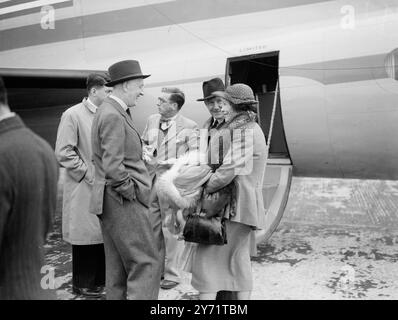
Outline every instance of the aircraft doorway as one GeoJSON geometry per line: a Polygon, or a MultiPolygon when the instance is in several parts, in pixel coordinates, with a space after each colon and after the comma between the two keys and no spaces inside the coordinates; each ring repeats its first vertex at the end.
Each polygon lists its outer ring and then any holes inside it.
{"type": "Polygon", "coordinates": [[[258,122],[262,129],[266,138],[267,144],[269,143],[269,152],[264,179],[263,188],[264,206],[266,210],[266,228],[259,233],[257,241],[260,242],[267,241],[276,229],[282,217],[287,203],[292,177],[292,165],[286,141],[281,110],[280,95],[277,85],[279,77],[278,69],[279,67],[279,52],[269,52],[261,54],[230,58],[227,61],[226,72],[226,84],[244,83],[250,86],[255,94],[258,101],[259,101],[257,114],[258,122]],[[269,138],[271,124],[273,125],[271,134],[269,138]]]}
{"type": "MultiPolygon", "coordinates": [[[[263,130],[267,141],[269,140],[268,136],[270,127],[277,82],[279,77],[278,70],[279,52],[271,52],[269,53],[234,58],[230,58],[227,63],[227,76],[226,83],[230,84],[239,83],[244,83],[250,86],[255,94],[259,102],[258,109],[258,122],[263,130]]],[[[284,131],[281,110],[280,95],[278,90],[274,121],[271,142],[269,152],[270,159],[285,159],[284,163],[290,163],[290,159],[284,131]]]]}

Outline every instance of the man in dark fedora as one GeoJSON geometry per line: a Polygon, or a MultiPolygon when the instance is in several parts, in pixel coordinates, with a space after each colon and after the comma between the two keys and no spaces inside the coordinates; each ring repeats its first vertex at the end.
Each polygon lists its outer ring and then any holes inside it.
{"type": "MultiPolygon", "coordinates": [[[[224,115],[221,110],[222,110],[222,100],[212,94],[217,91],[225,91],[225,86],[223,82],[220,78],[214,78],[207,81],[204,81],[202,85],[203,94],[203,98],[196,100],[199,101],[203,101],[205,104],[211,115],[211,117],[203,124],[202,129],[208,130],[208,145],[210,144],[210,140],[218,130],[222,127],[225,122],[224,119],[224,115]]],[[[236,292],[228,291],[218,291],[216,299],[219,300],[236,300],[237,296],[236,292]]],[[[211,158],[210,154],[208,158],[211,158]]]]}
{"type": "Polygon", "coordinates": [[[107,299],[157,299],[158,295],[161,273],[161,265],[151,223],[148,216],[149,198],[151,190],[151,182],[150,177],[142,157],[142,144],[140,136],[133,122],[134,117],[130,110],[136,105],[137,99],[143,95],[144,81],[142,80],[150,76],[142,74],[139,62],[134,60],[127,60],[113,64],[108,70],[111,81],[105,84],[113,87],[113,92],[99,107],[94,118],[92,128],[92,149],[95,168],[94,182],[90,206],[90,212],[99,216],[103,236],[106,261],[106,293],[107,299]]]}
{"type": "Polygon", "coordinates": [[[221,126],[224,121],[224,114],[221,112],[222,106],[219,99],[212,95],[213,92],[220,91],[225,91],[225,87],[223,81],[219,78],[214,78],[207,81],[204,81],[202,86],[203,92],[203,99],[197,99],[197,101],[203,101],[208,109],[211,115],[211,117],[207,120],[203,126],[203,129],[209,130],[209,132],[213,129],[217,129],[221,126]]]}
{"type": "MultiPolygon", "coordinates": [[[[199,101],[203,101],[205,104],[211,116],[204,124],[201,130],[205,130],[207,134],[207,147],[209,146],[211,139],[222,126],[225,122],[224,121],[224,115],[222,111],[223,100],[213,95],[214,92],[221,91],[225,91],[225,87],[223,81],[219,78],[214,78],[207,81],[204,81],[202,86],[203,92],[203,98],[196,100],[199,101]]],[[[212,157],[209,153],[209,159],[212,159],[212,157]]]]}

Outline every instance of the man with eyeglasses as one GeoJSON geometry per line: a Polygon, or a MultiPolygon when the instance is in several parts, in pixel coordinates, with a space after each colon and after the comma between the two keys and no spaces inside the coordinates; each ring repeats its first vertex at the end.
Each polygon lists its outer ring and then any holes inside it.
{"type": "MultiPolygon", "coordinates": [[[[159,96],[157,105],[159,113],[149,116],[142,138],[144,142],[143,152],[145,161],[153,179],[153,185],[155,185],[156,179],[169,168],[174,159],[179,157],[187,152],[198,148],[198,127],[195,122],[181,115],[180,111],[185,101],[185,95],[179,88],[163,88],[161,96],[159,96]]],[[[177,266],[177,261],[183,249],[183,242],[177,240],[177,232],[175,225],[173,210],[168,204],[161,201],[157,196],[155,188],[152,188],[152,199],[150,209],[150,213],[154,228],[155,235],[158,241],[159,250],[165,257],[165,262],[163,276],[161,283],[161,288],[165,289],[169,289],[173,288],[181,282],[180,271],[177,266]]]]}

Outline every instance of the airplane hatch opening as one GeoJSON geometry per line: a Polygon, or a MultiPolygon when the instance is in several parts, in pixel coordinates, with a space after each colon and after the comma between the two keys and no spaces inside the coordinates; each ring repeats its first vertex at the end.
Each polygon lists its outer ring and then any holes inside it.
{"type": "Polygon", "coordinates": [[[268,160],[264,178],[263,188],[264,206],[266,210],[266,228],[257,233],[257,243],[267,241],[278,226],[284,212],[288,199],[292,177],[292,165],[286,140],[283,122],[280,95],[277,85],[279,78],[279,52],[270,52],[261,54],[230,58],[227,61],[226,72],[226,84],[244,83],[250,86],[254,92],[259,103],[258,105],[257,120],[264,133],[267,142],[270,141],[268,160]],[[273,127],[270,140],[268,136],[270,129],[272,119],[273,121],[273,127]],[[276,96],[274,117],[272,117],[274,106],[275,94],[276,96]]]}
{"type": "MultiPolygon", "coordinates": [[[[268,136],[271,120],[277,82],[279,78],[278,70],[279,62],[279,52],[272,52],[263,54],[232,58],[228,59],[227,66],[227,77],[226,84],[244,83],[250,86],[254,92],[259,102],[258,107],[258,122],[263,130],[267,141],[269,140],[268,136]]],[[[269,159],[285,159],[284,163],[290,163],[290,158],[285,136],[282,117],[279,91],[278,90],[276,110],[273,127],[271,143],[269,151],[269,159]]]]}

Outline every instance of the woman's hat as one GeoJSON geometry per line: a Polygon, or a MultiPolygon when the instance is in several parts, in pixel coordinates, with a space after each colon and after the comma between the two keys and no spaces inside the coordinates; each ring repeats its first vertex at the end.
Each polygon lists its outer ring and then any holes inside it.
{"type": "Polygon", "coordinates": [[[143,79],[149,77],[150,75],[143,75],[138,61],[134,60],[125,60],[116,63],[110,66],[108,70],[111,81],[108,82],[104,85],[111,87],[119,83],[135,79],[141,78],[143,79]]]}
{"type": "Polygon", "coordinates": [[[248,85],[241,83],[237,83],[226,88],[225,91],[219,91],[213,92],[212,96],[216,96],[221,97],[233,103],[234,104],[253,104],[258,103],[255,99],[254,94],[252,90],[248,85]]]}
{"type": "Polygon", "coordinates": [[[203,99],[197,99],[197,101],[204,101],[213,97],[212,93],[216,91],[224,91],[225,89],[225,87],[223,81],[219,78],[214,78],[206,82],[205,80],[203,83],[203,99]]]}

